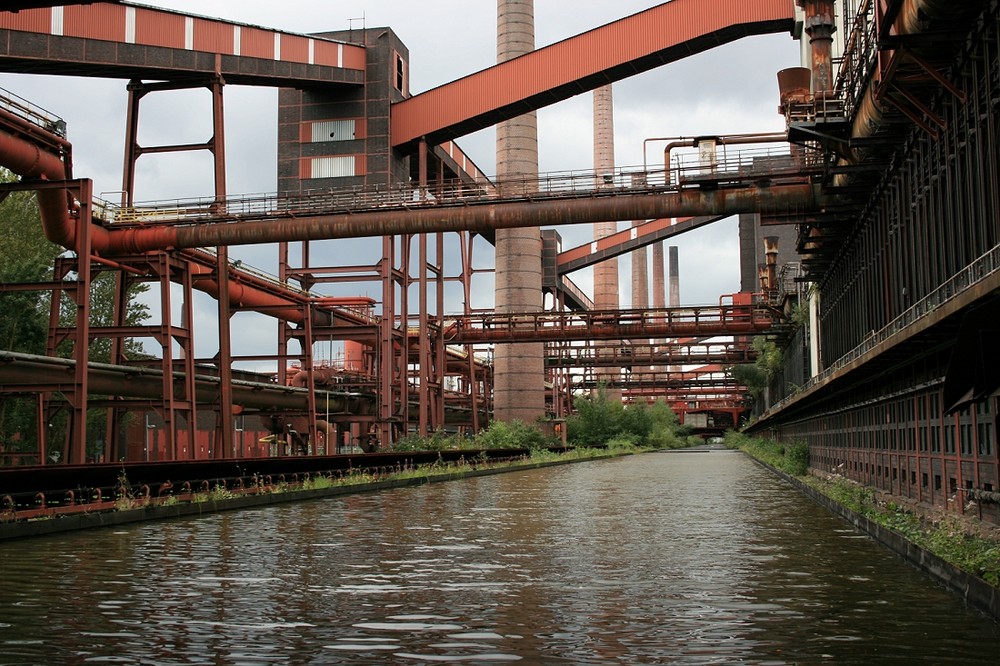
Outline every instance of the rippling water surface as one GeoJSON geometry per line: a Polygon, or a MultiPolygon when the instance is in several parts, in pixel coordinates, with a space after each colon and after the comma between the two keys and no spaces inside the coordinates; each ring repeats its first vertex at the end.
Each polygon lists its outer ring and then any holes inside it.
{"type": "Polygon", "coordinates": [[[154,664],[503,663],[643,664],[666,663],[1000,663],[1000,628],[735,452],[659,453],[175,521],[0,544],[0,664],[154,664]]]}

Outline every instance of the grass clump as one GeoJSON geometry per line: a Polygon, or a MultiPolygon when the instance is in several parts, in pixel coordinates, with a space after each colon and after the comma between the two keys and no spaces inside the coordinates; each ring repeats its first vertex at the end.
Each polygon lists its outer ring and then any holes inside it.
{"type": "Polygon", "coordinates": [[[809,463],[809,452],[808,445],[802,441],[787,445],[761,438],[756,438],[732,431],[728,431],[725,436],[725,443],[727,447],[741,450],[755,458],[764,462],[773,467],[793,476],[802,477],[808,473],[809,463]]]}
{"type": "Polygon", "coordinates": [[[731,432],[725,438],[727,446],[739,449],[755,458],[791,475],[799,477],[801,481],[857,514],[898,533],[911,542],[958,568],[996,587],[1000,585],[1000,543],[996,539],[969,533],[956,516],[933,520],[923,518],[897,502],[882,500],[876,490],[839,477],[824,478],[808,475],[808,445],[798,443],[787,446],[768,440],[731,432]]]}

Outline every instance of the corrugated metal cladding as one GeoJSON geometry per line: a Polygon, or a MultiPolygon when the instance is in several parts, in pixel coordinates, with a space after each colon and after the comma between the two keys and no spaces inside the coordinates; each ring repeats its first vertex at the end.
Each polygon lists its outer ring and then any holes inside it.
{"type": "Polygon", "coordinates": [[[442,145],[442,147],[448,155],[456,164],[460,169],[476,180],[480,175],[480,171],[476,165],[454,141],[449,141],[442,145]]]}
{"type": "Polygon", "coordinates": [[[194,22],[194,41],[193,46],[194,50],[216,53],[232,53],[233,39],[233,28],[232,24],[225,24],[206,20],[195,17],[194,22]]]}
{"type": "Polygon", "coordinates": [[[124,7],[104,4],[96,4],[85,6],[81,5],[64,7],[64,35],[74,37],[85,37],[95,39],[111,41],[125,41],[125,34],[124,7]]]}
{"type": "Polygon", "coordinates": [[[241,28],[241,35],[240,54],[244,56],[273,59],[275,56],[275,43],[274,32],[246,26],[241,28]]]}
{"type": "Polygon", "coordinates": [[[0,11],[0,29],[5,29],[82,38],[230,54],[361,70],[367,65],[364,47],[349,45],[247,26],[238,26],[224,21],[188,16],[144,7],[103,4],[96,2],[92,4],[22,10],[18,12],[0,11]]]}
{"type": "Polygon", "coordinates": [[[25,9],[18,12],[12,12],[6,11],[0,12],[0,29],[5,29],[43,33],[49,33],[52,25],[52,8],[43,8],[41,9],[25,9]]]}
{"type": "Polygon", "coordinates": [[[365,53],[363,48],[320,40],[314,40],[313,64],[364,70],[366,61],[365,53]]]}
{"type": "Polygon", "coordinates": [[[280,51],[280,56],[275,57],[283,60],[293,62],[310,63],[309,55],[310,51],[309,43],[313,41],[312,39],[301,39],[303,38],[289,39],[287,35],[281,38],[280,51]]]}
{"type": "Polygon", "coordinates": [[[673,0],[531,53],[421,94],[394,105],[392,112],[392,144],[400,145],[461,121],[609,69],[730,26],[794,19],[794,0],[755,0],[751,2],[734,2],[730,0],[673,0]]]}

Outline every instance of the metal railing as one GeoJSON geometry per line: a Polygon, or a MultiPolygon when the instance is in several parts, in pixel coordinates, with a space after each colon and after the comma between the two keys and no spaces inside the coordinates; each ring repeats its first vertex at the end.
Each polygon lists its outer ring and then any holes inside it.
{"type": "Polygon", "coordinates": [[[66,138],[66,124],[63,119],[3,88],[0,88],[0,108],[20,118],[57,135],[66,138]]]}
{"type": "Polygon", "coordinates": [[[220,200],[213,197],[146,202],[124,207],[103,200],[94,204],[99,216],[115,225],[195,224],[199,222],[341,214],[435,206],[462,206],[479,203],[534,201],[546,199],[614,196],[620,194],[656,192],[713,183],[753,182],[762,178],[802,176],[820,165],[809,156],[793,156],[787,143],[781,147],[755,148],[740,150],[724,149],[709,163],[695,161],[690,155],[678,154],[669,171],[661,168],[626,167],[600,173],[591,170],[544,173],[537,177],[504,179],[491,186],[476,186],[458,180],[424,188],[408,183],[313,190],[297,195],[263,193],[233,196],[220,200]]]}
{"type": "MultiPolygon", "coordinates": [[[[801,388],[800,392],[822,383],[843,368],[864,356],[876,347],[916,323],[968,289],[1000,271],[1000,245],[997,245],[954,275],[912,306],[900,314],[881,329],[869,335],[859,344],[817,375],[807,380],[801,388]]],[[[794,400],[797,394],[793,394],[777,402],[768,409],[768,414],[776,412],[794,400]]]]}

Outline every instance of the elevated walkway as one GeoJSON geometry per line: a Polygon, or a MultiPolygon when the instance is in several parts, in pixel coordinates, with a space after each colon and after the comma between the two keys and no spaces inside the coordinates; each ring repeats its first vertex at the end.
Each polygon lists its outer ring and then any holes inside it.
{"type": "Polygon", "coordinates": [[[764,306],[752,304],[738,305],[730,305],[631,310],[597,310],[578,312],[491,313],[463,316],[452,321],[443,333],[446,342],[452,344],[595,340],[621,340],[695,336],[747,335],[764,333],[774,328],[779,319],[778,314],[764,306]]]}
{"type": "Polygon", "coordinates": [[[20,73],[176,81],[221,75],[228,84],[303,87],[337,84],[356,86],[364,83],[366,58],[364,46],[125,2],[116,3],[96,2],[64,6],[28,8],[17,11],[0,11],[0,71],[20,73]]]}
{"type": "Polygon", "coordinates": [[[213,198],[156,202],[123,209],[103,201],[97,215],[107,220],[101,233],[94,235],[95,249],[112,254],[139,252],[168,247],[178,248],[392,235],[464,230],[486,232],[501,228],[571,224],[612,220],[699,216],[723,216],[745,212],[772,214],[803,214],[820,209],[828,203],[812,179],[822,165],[797,162],[789,158],[768,161],[765,170],[755,158],[757,151],[731,151],[709,167],[687,165],[667,170],[638,167],[600,176],[590,171],[542,174],[538,179],[505,181],[494,188],[470,187],[466,182],[419,190],[409,185],[390,188],[364,187],[310,192],[301,196],[258,195],[230,197],[220,202],[213,198]]]}
{"type": "Polygon", "coordinates": [[[545,366],[557,368],[602,367],[637,368],[641,366],[651,367],[669,365],[717,364],[728,365],[753,362],[756,353],[748,343],[734,342],[690,343],[668,343],[654,344],[646,342],[628,341],[628,344],[599,347],[563,346],[546,348],[545,366]]]}

